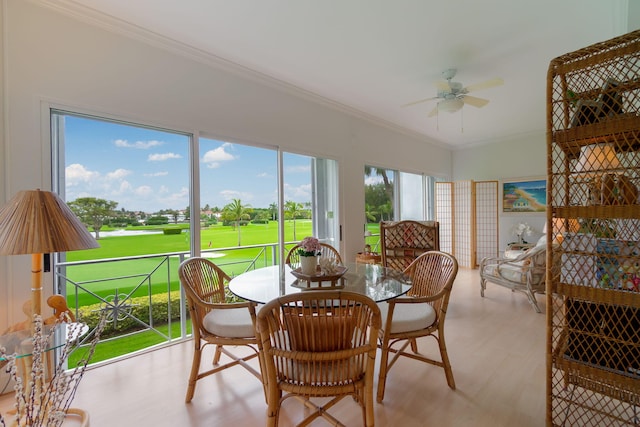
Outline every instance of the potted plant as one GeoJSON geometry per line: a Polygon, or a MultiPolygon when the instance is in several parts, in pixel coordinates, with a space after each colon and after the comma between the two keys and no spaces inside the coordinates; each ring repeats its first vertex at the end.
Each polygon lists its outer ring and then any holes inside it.
{"type": "Polygon", "coordinates": [[[301,242],[297,251],[300,257],[301,271],[303,274],[310,275],[315,275],[317,269],[318,257],[321,252],[321,244],[317,238],[308,236],[304,238],[301,242]]]}

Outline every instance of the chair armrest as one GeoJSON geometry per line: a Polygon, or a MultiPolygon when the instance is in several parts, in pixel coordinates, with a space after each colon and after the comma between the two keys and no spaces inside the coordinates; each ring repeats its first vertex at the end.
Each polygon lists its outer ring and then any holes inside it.
{"type": "Polygon", "coordinates": [[[449,285],[440,291],[436,294],[428,296],[420,297],[404,296],[391,299],[391,300],[386,301],[390,304],[412,304],[429,302],[434,301],[440,299],[448,292],[450,292],[449,285]]]}
{"type": "Polygon", "coordinates": [[[199,299],[193,302],[197,305],[206,308],[207,310],[218,309],[234,309],[241,308],[245,307],[251,310],[252,307],[255,310],[256,303],[248,301],[244,302],[230,303],[210,303],[199,299]]]}

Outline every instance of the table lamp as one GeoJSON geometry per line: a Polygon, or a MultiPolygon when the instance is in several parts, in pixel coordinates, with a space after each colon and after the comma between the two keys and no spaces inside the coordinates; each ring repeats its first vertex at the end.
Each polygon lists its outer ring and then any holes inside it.
{"type": "Polygon", "coordinates": [[[615,197],[613,187],[615,185],[613,181],[613,175],[608,174],[609,171],[613,172],[620,167],[620,163],[613,145],[609,143],[596,143],[581,147],[580,155],[574,169],[575,172],[584,177],[589,178],[588,189],[589,193],[588,195],[589,203],[593,205],[608,204],[615,197]],[[605,182],[601,182],[602,178],[606,178],[605,182]]]}
{"type": "Polygon", "coordinates": [[[42,273],[43,254],[97,248],[98,244],[85,227],[65,203],[54,192],[36,190],[18,192],[0,211],[0,255],[10,255],[31,254],[32,258],[31,298],[32,304],[32,313],[41,315],[42,273]]]}

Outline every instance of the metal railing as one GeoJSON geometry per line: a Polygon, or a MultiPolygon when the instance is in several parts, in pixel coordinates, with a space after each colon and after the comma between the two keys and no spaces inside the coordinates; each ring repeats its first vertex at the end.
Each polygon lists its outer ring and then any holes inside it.
{"type": "MultiPolygon", "coordinates": [[[[75,312],[76,318],[92,327],[92,322],[97,320],[101,312],[107,312],[107,327],[103,333],[94,359],[96,363],[109,359],[127,357],[135,353],[189,338],[190,324],[184,292],[180,286],[177,272],[179,264],[190,256],[189,252],[173,252],[126,257],[55,263],[54,269],[55,285],[58,292],[66,296],[70,309],[75,312]],[[99,356],[102,344],[104,356],[99,356]],[[113,352],[116,346],[124,350],[113,352]],[[110,342],[113,349],[108,348],[110,342]]],[[[278,243],[267,244],[220,248],[202,251],[201,256],[215,258],[216,264],[232,277],[247,271],[278,263],[278,243]],[[243,256],[226,262],[222,254],[227,254],[243,250],[243,256]]]]}

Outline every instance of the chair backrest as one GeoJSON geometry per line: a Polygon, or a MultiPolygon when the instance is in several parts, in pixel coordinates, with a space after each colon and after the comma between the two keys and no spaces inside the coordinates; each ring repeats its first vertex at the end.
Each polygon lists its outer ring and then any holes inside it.
{"type": "Polygon", "coordinates": [[[437,251],[430,251],[421,255],[413,261],[404,272],[412,278],[412,287],[406,295],[416,297],[439,297],[429,301],[440,319],[446,312],[452,287],[458,271],[458,263],[454,256],[445,252],[437,251]]]}
{"type": "MultiPolygon", "coordinates": [[[[320,243],[321,248],[319,257],[333,260],[339,265],[343,265],[342,259],[338,251],[332,246],[328,244],[324,243],[320,243]]],[[[296,244],[288,253],[285,260],[285,264],[289,265],[293,269],[300,267],[300,255],[298,254],[298,250],[301,246],[300,244],[296,244]]]]}
{"type": "Polygon", "coordinates": [[[338,290],[328,290],[297,293],[283,296],[271,301],[260,309],[257,319],[257,327],[260,337],[259,346],[266,369],[268,393],[276,393],[277,389],[306,395],[337,395],[329,393],[329,389],[342,388],[344,395],[349,385],[364,380],[365,371],[372,382],[378,334],[381,324],[380,310],[373,300],[361,294],[338,290]]]}
{"type": "Polygon", "coordinates": [[[402,271],[415,259],[423,253],[428,251],[439,250],[439,223],[436,221],[422,221],[404,220],[402,221],[380,221],[381,252],[383,266],[402,271]]]}
{"type": "Polygon", "coordinates": [[[197,257],[192,257],[182,262],[178,270],[179,279],[185,291],[188,302],[189,311],[194,325],[202,326],[202,320],[209,311],[202,303],[225,303],[225,283],[230,280],[229,276],[215,264],[208,259],[197,257]]]}

